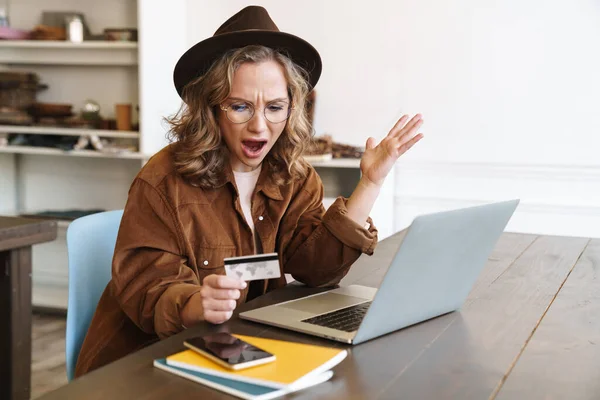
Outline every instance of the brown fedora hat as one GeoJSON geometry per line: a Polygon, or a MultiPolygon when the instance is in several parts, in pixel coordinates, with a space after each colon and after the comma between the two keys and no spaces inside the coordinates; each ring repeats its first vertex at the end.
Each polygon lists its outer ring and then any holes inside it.
{"type": "Polygon", "coordinates": [[[207,72],[214,62],[228,50],[239,48],[250,45],[262,45],[280,51],[290,57],[292,61],[305,69],[308,73],[308,83],[314,88],[321,74],[322,67],[320,55],[314,47],[306,41],[294,35],[280,31],[269,15],[265,8],[258,6],[248,6],[230,18],[218,28],[214,35],[194,45],[181,56],[174,69],[174,83],[178,94],[182,96],[183,89],[188,83],[207,72]]]}

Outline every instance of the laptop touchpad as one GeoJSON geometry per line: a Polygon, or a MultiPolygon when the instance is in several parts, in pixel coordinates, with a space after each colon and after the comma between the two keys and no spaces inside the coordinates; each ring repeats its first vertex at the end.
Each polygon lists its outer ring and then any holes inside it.
{"type": "Polygon", "coordinates": [[[367,299],[332,293],[324,293],[326,294],[311,297],[281,305],[281,307],[317,314],[320,314],[339,309],[366,302],[367,299]]]}

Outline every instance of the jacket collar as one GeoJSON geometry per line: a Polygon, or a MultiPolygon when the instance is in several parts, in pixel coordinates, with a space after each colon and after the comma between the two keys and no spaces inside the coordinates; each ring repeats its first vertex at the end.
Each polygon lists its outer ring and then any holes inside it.
{"type": "Polygon", "coordinates": [[[270,170],[269,164],[263,162],[262,168],[257,183],[256,188],[256,192],[262,191],[266,196],[274,200],[283,200],[283,197],[281,193],[280,186],[275,183],[274,180],[273,175],[270,170]]]}
{"type": "MultiPolygon", "coordinates": [[[[262,191],[265,195],[271,199],[280,201],[284,199],[281,193],[280,186],[275,183],[268,163],[263,162],[260,174],[256,184],[255,192],[257,193],[262,191]]],[[[230,163],[227,163],[225,174],[226,174],[226,182],[232,186],[238,197],[239,195],[235,182],[235,178],[230,163]]]]}

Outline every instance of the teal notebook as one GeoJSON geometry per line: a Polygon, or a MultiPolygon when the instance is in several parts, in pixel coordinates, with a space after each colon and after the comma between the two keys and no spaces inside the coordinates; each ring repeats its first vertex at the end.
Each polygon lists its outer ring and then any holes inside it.
{"type": "Polygon", "coordinates": [[[267,400],[272,399],[319,384],[328,380],[333,376],[333,371],[327,371],[317,376],[313,379],[300,385],[290,385],[286,387],[278,389],[270,387],[243,382],[207,374],[184,368],[177,367],[167,364],[165,359],[158,359],[154,361],[154,366],[162,370],[199,383],[243,399],[254,400],[267,400]]]}

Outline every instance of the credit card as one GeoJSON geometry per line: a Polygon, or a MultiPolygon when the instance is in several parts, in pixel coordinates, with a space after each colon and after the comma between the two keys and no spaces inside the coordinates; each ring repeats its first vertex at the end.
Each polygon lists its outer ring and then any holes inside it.
{"type": "Polygon", "coordinates": [[[268,279],[279,278],[281,275],[278,253],[270,253],[268,254],[261,254],[248,256],[225,258],[224,261],[224,266],[226,273],[226,275],[248,281],[263,279],[268,279]]]}

